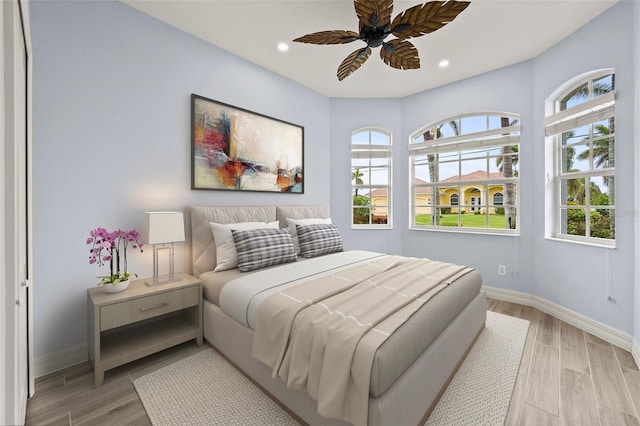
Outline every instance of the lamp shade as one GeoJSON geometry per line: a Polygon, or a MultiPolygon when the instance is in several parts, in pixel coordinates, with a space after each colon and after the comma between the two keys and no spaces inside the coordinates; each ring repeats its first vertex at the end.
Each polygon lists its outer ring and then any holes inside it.
{"type": "Polygon", "coordinates": [[[185,241],[185,234],[183,212],[145,212],[142,233],[143,241],[147,244],[156,244],[176,242],[180,242],[185,241]]]}

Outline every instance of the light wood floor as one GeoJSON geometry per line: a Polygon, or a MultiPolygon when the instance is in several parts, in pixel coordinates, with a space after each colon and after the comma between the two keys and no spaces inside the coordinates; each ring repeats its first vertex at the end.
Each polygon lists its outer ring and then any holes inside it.
{"type": "MultiPolygon", "coordinates": [[[[630,353],[557,319],[530,307],[489,299],[488,310],[529,320],[531,324],[519,372],[505,425],[555,425],[588,426],[640,425],[640,373],[630,353]]],[[[198,347],[193,343],[187,343],[127,365],[107,372],[102,386],[96,389],[93,385],[93,373],[88,363],[83,364],[37,379],[35,395],[28,401],[26,425],[150,425],[149,420],[133,386],[134,379],[176,361],[206,349],[206,345],[198,347]]]]}
{"type": "Polygon", "coordinates": [[[624,350],[534,308],[490,299],[487,306],[489,310],[529,320],[531,323],[519,372],[505,425],[556,425],[595,426],[640,425],[640,372],[631,354],[624,350]]]}

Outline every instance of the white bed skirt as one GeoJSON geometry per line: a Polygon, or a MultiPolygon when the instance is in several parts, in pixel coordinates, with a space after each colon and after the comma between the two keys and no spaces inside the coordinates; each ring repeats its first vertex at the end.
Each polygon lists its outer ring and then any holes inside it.
{"type": "MultiPolygon", "coordinates": [[[[406,371],[396,381],[384,394],[377,398],[370,397],[368,424],[372,426],[392,425],[417,425],[428,410],[433,408],[443,389],[452,377],[471,345],[484,327],[486,316],[486,298],[484,292],[480,292],[406,371]]],[[[343,421],[323,418],[316,413],[316,402],[304,392],[287,389],[285,384],[279,379],[272,379],[270,370],[251,356],[251,350],[253,331],[223,313],[218,306],[205,300],[204,313],[204,335],[205,339],[292,411],[307,423],[313,425],[333,426],[346,425],[343,421]]]]}

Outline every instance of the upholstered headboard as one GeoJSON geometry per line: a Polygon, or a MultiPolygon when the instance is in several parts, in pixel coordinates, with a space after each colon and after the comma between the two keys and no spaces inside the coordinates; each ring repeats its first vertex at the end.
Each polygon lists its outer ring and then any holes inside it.
{"type": "Polygon", "coordinates": [[[282,229],[287,226],[287,218],[295,219],[312,218],[330,218],[329,207],[324,205],[291,205],[289,206],[191,206],[187,208],[187,214],[191,221],[189,238],[191,243],[192,274],[197,277],[202,273],[213,270],[216,264],[216,250],[209,222],[220,223],[224,224],[242,222],[272,222],[278,220],[282,229]]]}

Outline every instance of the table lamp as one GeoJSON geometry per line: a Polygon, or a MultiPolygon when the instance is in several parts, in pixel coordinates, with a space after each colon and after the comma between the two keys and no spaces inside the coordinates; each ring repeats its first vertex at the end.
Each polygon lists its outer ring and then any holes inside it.
{"type": "Polygon", "coordinates": [[[184,219],[182,212],[144,212],[144,219],[142,236],[145,243],[154,246],[153,254],[154,270],[153,280],[145,283],[150,286],[178,281],[181,281],[180,277],[176,278],[174,274],[174,243],[185,241],[184,219]],[[159,280],[158,273],[158,253],[162,250],[169,250],[169,275],[167,280],[159,280]]]}

